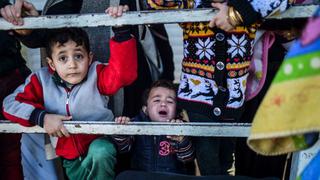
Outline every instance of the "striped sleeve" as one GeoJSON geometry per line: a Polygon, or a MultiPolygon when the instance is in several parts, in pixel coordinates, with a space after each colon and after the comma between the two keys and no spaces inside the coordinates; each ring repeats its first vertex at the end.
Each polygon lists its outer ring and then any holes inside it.
{"type": "Polygon", "coordinates": [[[36,75],[37,74],[31,74],[26,80],[25,84],[21,85],[10,95],[5,98],[3,102],[3,113],[6,118],[12,122],[16,122],[24,126],[32,126],[39,123],[34,123],[39,121],[39,116],[42,117],[44,113],[36,113],[37,117],[34,112],[44,110],[43,92],[41,84],[36,75]],[[30,120],[32,115],[36,120],[30,120]]]}
{"type": "Polygon", "coordinates": [[[192,143],[189,139],[190,138],[184,137],[183,141],[179,142],[175,141],[170,141],[171,145],[176,153],[177,157],[179,161],[184,162],[192,161],[194,159],[195,155],[194,149],[192,143]]]}
{"type": "Polygon", "coordinates": [[[259,20],[261,20],[267,17],[268,16],[278,12],[282,12],[286,10],[292,2],[292,0],[228,0],[228,4],[229,6],[233,6],[241,15],[244,21],[244,25],[247,26],[251,25],[255,23],[259,20]]]}

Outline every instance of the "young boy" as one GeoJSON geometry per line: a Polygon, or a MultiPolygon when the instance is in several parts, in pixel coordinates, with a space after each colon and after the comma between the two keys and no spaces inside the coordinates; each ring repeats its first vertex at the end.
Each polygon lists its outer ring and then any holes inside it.
{"type": "MultiPolygon", "coordinates": [[[[187,137],[179,136],[149,136],[143,135],[141,136],[112,136],[117,145],[117,149],[121,152],[132,151],[131,168],[135,170],[170,172],[187,174],[185,163],[193,160],[194,156],[193,146],[187,137]]],[[[146,91],[143,97],[143,105],[141,113],[135,117],[132,121],[137,122],[183,122],[180,120],[175,120],[176,114],[176,92],[174,86],[170,81],[160,80],[153,83],[150,89],[146,91]]],[[[125,117],[118,117],[114,120],[118,123],[125,124],[129,122],[131,118],[125,117]]]]}
{"type": "Polygon", "coordinates": [[[92,62],[93,55],[90,51],[89,40],[86,32],[79,28],[64,28],[66,29],[53,30],[48,37],[46,49],[48,55],[47,60],[49,67],[43,68],[29,76],[24,84],[17,88],[14,93],[10,95],[4,100],[3,109],[5,117],[13,122],[17,122],[25,126],[31,126],[38,125],[44,128],[48,134],[55,137],[59,137],[56,146],[56,154],[63,158],[63,164],[66,173],[69,179],[113,179],[116,150],[112,143],[108,139],[95,135],[90,135],[80,134],[70,135],[62,122],[66,120],[83,121],[113,121],[114,116],[108,108],[108,100],[107,96],[115,93],[120,88],[129,84],[135,80],[137,68],[137,60],[135,40],[128,34],[124,28],[117,28],[115,31],[115,37],[110,40],[110,45],[111,55],[108,66],[98,62],[92,62]]]}

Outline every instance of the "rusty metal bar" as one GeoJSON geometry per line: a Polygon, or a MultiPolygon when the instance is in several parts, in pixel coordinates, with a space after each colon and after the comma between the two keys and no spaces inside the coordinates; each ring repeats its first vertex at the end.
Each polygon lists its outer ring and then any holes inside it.
{"type": "MultiPolygon", "coordinates": [[[[42,16],[36,17],[28,17],[24,18],[25,25],[21,26],[15,26],[10,23],[6,22],[4,19],[0,18],[0,29],[4,30],[15,29],[27,29],[50,28],[73,27],[90,27],[107,26],[128,25],[147,24],[166,23],[164,24],[175,23],[192,22],[209,21],[217,12],[217,10],[209,9],[196,9],[192,10],[173,10],[151,11],[134,11],[125,13],[122,17],[114,18],[108,15],[104,14],[95,14],[61,15],[42,16]]],[[[318,5],[308,5],[304,6],[294,6],[290,8],[282,14],[277,14],[269,17],[266,19],[281,19],[304,18],[312,16],[316,9],[318,5]]]]}
{"type": "MultiPolygon", "coordinates": [[[[198,136],[214,136],[237,137],[247,137],[249,134],[251,124],[247,123],[170,123],[148,122],[132,122],[128,124],[124,125],[117,124],[113,122],[63,122],[70,133],[79,134],[101,134],[110,135],[114,134],[125,135],[175,135],[198,136]]],[[[44,129],[38,126],[30,127],[25,127],[18,124],[7,121],[0,121],[0,133],[45,133],[44,129]]]]}

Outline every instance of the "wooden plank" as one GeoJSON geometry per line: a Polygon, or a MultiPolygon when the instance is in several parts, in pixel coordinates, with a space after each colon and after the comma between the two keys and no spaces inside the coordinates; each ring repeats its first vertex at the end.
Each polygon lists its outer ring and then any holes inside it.
{"type": "MultiPolygon", "coordinates": [[[[113,134],[132,135],[176,135],[199,136],[214,136],[237,137],[246,137],[249,135],[250,129],[251,124],[247,123],[182,123],[176,123],[140,122],[133,122],[126,125],[120,125],[113,122],[65,122],[66,127],[70,133],[79,134],[104,134],[109,135],[113,134]]],[[[38,126],[30,127],[24,127],[18,124],[7,121],[0,121],[0,133],[45,133],[44,129],[38,126]]]]}
{"type": "MultiPolygon", "coordinates": [[[[25,23],[23,26],[15,26],[11,24],[0,18],[0,29],[4,30],[15,29],[26,29],[49,28],[74,27],[89,27],[108,26],[125,25],[148,24],[163,23],[168,24],[172,23],[193,22],[208,21],[219,11],[211,9],[195,9],[191,10],[179,10],[157,11],[134,11],[125,13],[122,17],[117,18],[113,18],[103,13],[99,14],[63,15],[50,16],[28,17],[24,19],[25,23]]],[[[278,14],[268,17],[268,19],[302,18],[306,17],[310,17],[315,11],[317,7],[316,5],[309,5],[305,6],[294,6],[282,14],[278,14]]]]}

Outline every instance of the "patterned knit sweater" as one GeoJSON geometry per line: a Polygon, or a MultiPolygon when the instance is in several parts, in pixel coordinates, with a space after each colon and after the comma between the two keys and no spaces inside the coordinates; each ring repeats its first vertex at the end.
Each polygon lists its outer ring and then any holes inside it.
{"type": "MultiPolygon", "coordinates": [[[[244,20],[243,26],[239,26],[233,31],[228,33],[216,28],[212,29],[208,27],[208,22],[194,22],[181,24],[183,31],[183,39],[184,57],[182,61],[182,71],[178,93],[179,105],[186,110],[206,115],[215,121],[226,120],[235,120],[240,118],[244,104],[247,79],[249,75],[248,71],[251,61],[256,28],[255,22],[256,22],[277,11],[285,10],[288,6],[289,2],[286,0],[229,0],[228,5],[234,7],[242,16],[244,20]]],[[[170,1],[144,0],[143,5],[145,9],[179,9],[206,8],[211,7],[209,0],[184,0],[170,1]]]]}

